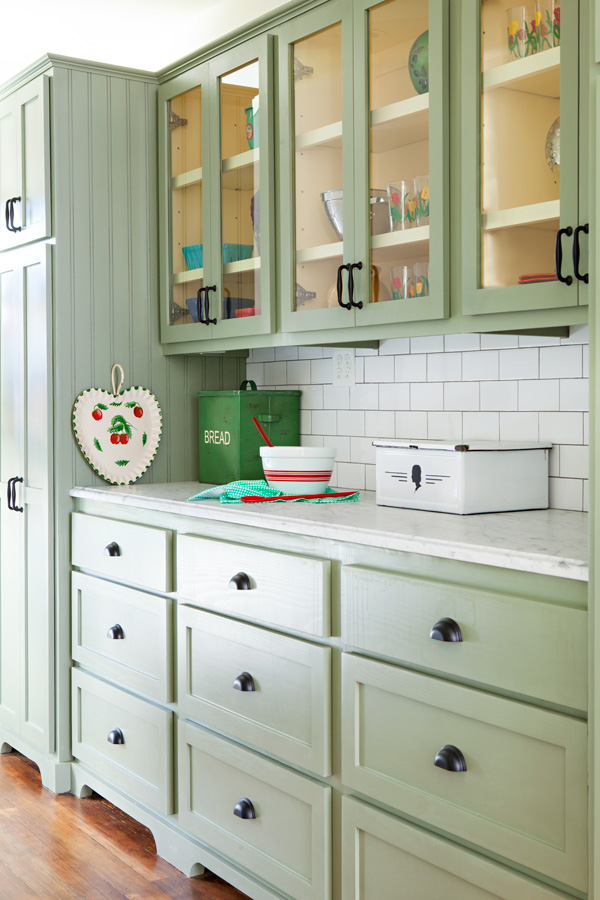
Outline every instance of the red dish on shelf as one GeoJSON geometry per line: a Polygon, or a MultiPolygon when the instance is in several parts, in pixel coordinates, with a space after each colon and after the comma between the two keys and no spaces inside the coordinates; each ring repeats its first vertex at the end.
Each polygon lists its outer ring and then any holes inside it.
{"type": "Polygon", "coordinates": [[[242,317],[253,316],[256,314],[260,314],[260,308],[258,311],[254,308],[243,308],[235,311],[235,316],[239,318],[242,317]]]}

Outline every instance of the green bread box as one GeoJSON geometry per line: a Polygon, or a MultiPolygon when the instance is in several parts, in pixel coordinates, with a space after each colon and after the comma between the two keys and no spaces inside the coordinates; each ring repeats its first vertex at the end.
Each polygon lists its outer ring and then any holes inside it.
{"type": "Polygon", "coordinates": [[[198,391],[199,411],[199,481],[203,483],[223,484],[238,480],[265,479],[258,448],[265,443],[253,421],[255,416],[274,445],[298,446],[300,442],[299,423],[299,407],[301,391],[297,390],[258,390],[254,381],[245,380],[239,390],[211,391],[198,391]]]}

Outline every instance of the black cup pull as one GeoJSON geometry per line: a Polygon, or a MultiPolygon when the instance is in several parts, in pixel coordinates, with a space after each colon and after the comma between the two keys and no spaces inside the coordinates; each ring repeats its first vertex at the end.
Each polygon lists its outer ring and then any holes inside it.
{"type": "Polygon", "coordinates": [[[118,544],[113,541],[106,546],[104,550],[104,555],[112,557],[117,557],[121,556],[121,550],[118,544]]]}
{"type": "Polygon", "coordinates": [[[14,222],[14,206],[15,202],[20,202],[22,197],[16,197],[11,199],[10,204],[10,223],[11,225],[10,230],[16,233],[22,230],[21,226],[15,227],[14,222]]]}
{"type": "Polygon", "coordinates": [[[463,636],[459,625],[451,618],[445,617],[436,622],[431,629],[429,637],[435,640],[447,642],[463,642],[463,636]]]}
{"type": "Polygon", "coordinates": [[[212,319],[210,318],[209,305],[209,292],[213,291],[217,292],[217,286],[213,285],[204,288],[205,295],[205,305],[206,317],[203,324],[209,325],[218,323],[216,318],[212,319]]]}
{"type": "Polygon", "coordinates": [[[12,505],[9,507],[16,512],[23,513],[24,509],[22,506],[16,506],[16,483],[23,483],[23,477],[18,476],[11,479],[12,483],[12,505]]]}
{"type": "Polygon", "coordinates": [[[115,728],[108,733],[107,740],[110,744],[121,745],[125,743],[125,739],[122,730],[119,728],[115,728]]]}
{"type": "Polygon", "coordinates": [[[251,801],[247,798],[242,798],[235,806],[233,811],[236,816],[243,819],[256,819],[257,817],[255,809],[251,801]]]}
{"type": "Polygon", "coordinates": [[[348,267],[348,289],[350,306],[362,309],[363,305],[362,301],[356,302],[354,300],[354,282],[353,269],[361,270],[363,266],[362,262],[351,264],[348,267]]]}
{"type": "Polygon", "coordinates": [[[229,584],[229,588],[237,590],[251,590],[251,584],[249,576],[243,572],[239,572],[231,578],[229,584]]]}
{"type": "Polygon", "coordinates": [[[125,637],[123,629],[120,624],[116,624],[108,629],[107,634],[107,638],[115,640],[121,640],[125,637]]]}
{"type": "Polygon", "coordinates": [[[256,688],[254,680],[251,674],[245,671],[244,671],[233,681],[233,688],[239,691],[246,692],[252,692],[256,691],[256,688]]]}
{"type": "Polygon", "coordinates": [[[556,236],[555,255],[555,259],[556,275],[559,281],[568,285],[572,285],[573,279],[571,275],[565,276],[562,275],[562,236],[563,234],[570,238],[573,233],[573,230],[571,226],[559,229],[556,236]]]}
{"type": "Polygon", "coordinates": [[[448,744],[442,747],[435,756],[434,765],[451,772],[463,772],[467,771],[467,767],[465,758],[460,749],[453,745],[448,744]]]}
{"type": "Polygon", "coordinates": [[[337,292],[337,298],[339,306],[346,309],[351,309],[353,305],[349,302],[347,303],[343,302],[343,284],[342,271],[345,270],[351,271],[349,265],[343,264],[338,267],[337,274],[336,288],[337,292]]]}
{"type": "Polygon", "coordinates": [[[579,269],[580,259],[580,233],[587,235],[589,234],[589,224],[577,226],[574,231],[573,252],[573,267],[576,278],[586,284],[589,282],[589,273],[582,274],[579,269]]]}

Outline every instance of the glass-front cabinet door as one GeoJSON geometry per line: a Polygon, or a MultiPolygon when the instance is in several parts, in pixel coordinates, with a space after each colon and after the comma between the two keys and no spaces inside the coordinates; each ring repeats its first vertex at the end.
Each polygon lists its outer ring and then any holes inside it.
{"type": "Polygon", "coordinates": [[[463,165],[461,189],[464,232],[462,238],[463,312],[470,314],[564,307],[587,301],[583,288],[586,263],[577,260],[578,248],[586,251],[585,224],[580,222],[578,154],[579,144],[579,3],[556,0],[533,0],[513,6],[505,0],[469,0],[463,3],[462,37],[463,57],[463,165]]]}
{"type": "Polygon", "coordinates": [[[447,314],[447,169],[448,109],[447,0],[390,0],[376,5],[359,0],[353,5],[332,3],[291,23],[280,30],[282,237],[281,268],[282,325],[284,330],[298,331],[436,318],[447,314]]]}
{"type": "Polygon", "coordinates": [[[210,340],[269,333],[274,325],[272,310],[274,302],[273,213],[274,179],[271,93],[273,89],[272,68],[272,39],[267,34],[221,55],[161,89],[167,105],[169,135],[162,157],[170,176],[162,192],[161,228],[170,232],[162,242],[161,288],[163,293],[162,342],[210,340]]]}

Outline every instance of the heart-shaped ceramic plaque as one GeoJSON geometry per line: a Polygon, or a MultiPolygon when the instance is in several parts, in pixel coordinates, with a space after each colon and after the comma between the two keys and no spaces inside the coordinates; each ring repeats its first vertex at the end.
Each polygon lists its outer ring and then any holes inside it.
{"type": "Polygon", "coordinates": [[[76,439],[85,458],[97,474],[112,484],[129,484],[138,480],[150,465],[158,449],[162,427],[162,415],[156,397],[146,388],[134,386],[122,391],[109,392],[103,389],[94,388],[86,389],[78,395],[73,408],[73,428],[76,439]]]}

